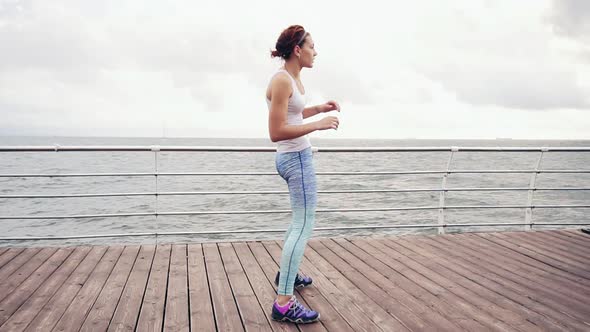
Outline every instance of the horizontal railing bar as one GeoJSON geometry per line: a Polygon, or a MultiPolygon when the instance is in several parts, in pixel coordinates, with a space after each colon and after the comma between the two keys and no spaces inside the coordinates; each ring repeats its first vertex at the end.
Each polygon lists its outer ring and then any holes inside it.
{"type": "Polygon", "coordinates": [[[531,207],[534,208],[589,208],[590,206],[590,205],[535,205],[531,207]]]}
{"type": "Polygon", "coordinates": [[[499,173],[497,174],[506,173],[538,173],[536,174],[546,173],[590,173],[590,169],[585,170],[451,170],[447,173],[452,174],[459,174],[480,173],[484,174],[487,173],[499,173]]]}
{"type": "Polygon", "coordinates": [[[590,223],[548,223],[538,222],[534,222],[533,225],[541,225],[545,226],[549,225],[562,226],[566,226],[583,225],[590,225],[590,223]]]}
{"type": "Polygon", "coordinates": [[[452,152],[450,151],[459,152],[541,152],[585,152],[590,151],[590,147],[321,147],[317,148],[317,152],[441,152],[452,152]]]}
{"type": "MultiPolygon", "coordinates": [[[[181,152],[276,152],[276,147],[255,147],[235,146],[231,147],[211,146],[161,146],[157,145],[151,146],[69,146],[51,145],[49,146],[0,146],[0,152],[75,152],[98,151],[122,151],[153,152],[157,151],[166,152],[170,151],[181,152]]],[[[590,151],[590,147],[313,147],[314,151],[323,152],[429,152],[444,151],[489,152],[583,152],[590,151]]]]}
{"type": "MultiPolygon", "coordinates": [[[[127,217],[138,216],[161,216],[184,215],[229,215],[252,214],[274,214],[291,213],[291,210],[249,210],[233,211],[187,211],[181,212],[137,213],[104,214],[82,215],[58,216],[0,216],[0,220],[27,219],[69,219],[92,218],[127,217]]],[[[470,206],[446,206],[442,207],[438,206],[414,207],[386,208],[368,208],[346,209],[319,209],[315,211],[318,213],[351,212],[374,212],[397,211],[424,210],[455,209],[518,209],[529,208],[533,209],[538,208],[590,208],[590,205],[483,205],[479,206],[474,205],[470,206]]]]}
{"type": "Polygon", "coordinates": [[[26,174],[0,174],[0,177],[6,178],[7,177],[67,177],[111,177],[126,176],[155,176],[157,173],[74,173],[54,174],[32,173],[26,174]]]}
{"type": "MultiPolygon", "coordinates": [[[[424,210],[437,210],[442,208],[439,206],[428,206],[424,207],[410,207],[388,208],[368,208],[346,209],[316,209],[317,214],[318,213],[349,212],[370,212],[393,211],[424,210]]],[[[186,212],[166,212],[158,213],[158,215],[196,215],[219,214],[262,214],[285,213],[291,213],[291,210],[261,210],[257,211],[204,211],[186,212]]],[[[547,207],[556,208],[576,208],[574,207],[585,208],[590,207],[590,205],[497,205],[493,206],[446,206],[441,209],[468,209],[507,208],[543,208],[547,207]]]]}
{"type": "Polygon", "coordinates": [[[149,193],[117,193],[95,194],[72,194],[50,195],[0,195],[0,199],[21,198],[78,198],[101,197],[118,197],[147,196],[166,195],[169,193],[160,193],[156,194],[156,193],[151,192],[149,193]]]}
{"type": "MultiPolygon", "coordinates": [[[[191,173],[75,173],[53,174],[32,173],[14,174],[0,174],[0,178],[6,178],[45,177],[93,177],[144,176],[234,176],[278,176],[277,172],[255,172],[243,173],[221,172],[193,172],[191,173]]],[[[482,174],[488,174],[492,173],[500,174],[511,173],[515,174],[520,173],[535,173],[539,174],[544,173],[576,173],[590,173],[590,169],[578,170],[572,170],[483,170],[462,170],[440,171],[408,171],[390,172],[386,171],[382,172],[316,172],[316,175],[410,175],[414,174],[418,175],[429,174],[469,174],[473,173],[482,174]]]]}
{"type": "MultiPolygon", "coordinates": [[[[47,240],[82,239],[91,238],[103,238],[124,237],[169,236],[192,235],[201,235],[249,233],[284,233],[287,229],[247,229],[245,230],[209,231],[197,231],[144,233],[130,233],[108,234],[81,235],[59,236],[43,236],[13,237],[0,237],[0,241],[47,240]]],[[[516,226],[531,225],[528,223],[476,223],[444,224],[442,225],[438,224],[412,224],[390,225],[347,226],[335,227],[322,227],[314,228],[315,232],[320,231],[349,230],[383,229],[402,228],[424,228],[447,227],[474,227],[497,226],[516,226]]],[[[550,225],[559,226],[580,225],[578,226],[590,225],[590,223],[532,223],[535,225],[550,225]]]]}
{"type": "Polygon", "coordinates": [[[62,216],[64,215],[48,216],[0,216],[0,220],[19,219],[25,219],[29,220],[38,219],[74,219],[95,218],[99,218],[122,217],[148,216],[155,216],[156,213],[145,212],[147,213],[126,213],[104,214],[94,214],[76,215],[62,216]]]}
{"type": "MultiPolygon", "coordinates": [[[[0,195],[0,199],[23,198],[76,198],[99,197],[113,197],[152,196],[171,196],[194,195],[266,195],[270,194],[277,195],[288,195],[289,191],[222,191],[200,192],[189,192],[163,192],[117,193],[83,194],[65,194],[51,195],[47,194],[29,195],[0,195]]],[[[422,192],[468,192],[479,191],[481,192],[496,191],[585,191],[590,190],[590,187],[585,187],[575,188],[569,187],[559,188],[557,187],[553,188],[505,187],[507,188],[497,187],[495,188],[448,188],[444,189],[436,188],[412,189],[395,189],[341,190],[337,190],[317,191],[318,194],[331,194],[384,193],[399,193],[422,192]]]]}

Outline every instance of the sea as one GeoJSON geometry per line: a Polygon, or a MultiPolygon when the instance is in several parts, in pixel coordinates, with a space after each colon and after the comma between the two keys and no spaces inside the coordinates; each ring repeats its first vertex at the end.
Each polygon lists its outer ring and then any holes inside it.
{"type": "MultiPolygon", "coordinates": [[[[0,177],[0,217],[85,215],[154,212],[254,211],[289,210],[290,204],[285,181],[278,175],[203,176],[151,176],[45,177],[0,177]],[[9,195],[37,195],[135,193],[155,192],[160,192],[280,191],[283,193],[260,195],[240,194],[91,197],[63,198],[10,198],[9,195]]],[[[48,219],[0,219],[1,237],[54,237],[84,235],[181,232],[206,232],[248,230],[244,233],[107,237],[80,239],[25,240],[0,240],[2,246],[43,246],[168,243],[281,239],[291,220],[290,213],[236,214],[174,215],[48,219]],[[271,229],[279,232],[257,232],[271,229]]],[[[0,174],[134,173],[153,172],[173,173],[178,172],[237,173],[276,172],[273,152],[159,152],[156,159],[153,152],[0,152],[0,174]]],[[[313,237],[405,235],[410,234],[437,234],[437,228],[369,228],[377,226],[434,224],[438,222],[439,210],[320,212],[316,213],[316,228],[349,227],[369,227],[365,229],[315,230],[313,237]]],[[[446,171],[450,152],[320,152],[313,155],[316,172],[367,172],[446,171]]],[[[40,145],[91,146],[213,146],[274,147],[268,139],[136,137],[106,137],[0,136],[0,146],[35,146],[40,145]]],[[[384,139],[316,139],[311,143],[317,147],[589,147],[590,140],[527,140],[505,139],[476,140],[384,139]]],[[[439,206],[440,192],[420,192],[354,193],[318,193],[318,209],[371,209],[439,206]]],[[[443,174],[408,174],[404,175],[318,175],[318,191],[412,189],[441,189],[443,174]]],[[[536,190],[533,197],[533,205],[590,205],[590,173],[540,173],[535,180],[538,188],[586,188],[586,190],[550,191],[536,190]]],[[[541,152],[458,152],[453,155],[450,170],[500,170],[535,169],[541,152]]],[[[454,191],[445,193],[445,204],[455,206],[527,205],[529,191],[454,191]]],[[[445,224],[486,223],[524,223],[526,210],[518,207],[497,209],[449,209],[444,211],[445,224]]],[[[532,174],[469,174],[449,174],[446,188],[527,188],[532,174]]],[[[533,222],[554,225],[534,225],[533,229],[562,228],[579,228],[590,222],[590,208],[538,208],[533,210],[533,222]],[[559,223],[580,224],[564,226],[559,223]]],[[[541,170],[590,170],[590,152],[545,152],[541,161],[541,170]]],[[[447,233],[525,230],[523,226],[457,227],[450,226],[445,229],[447,233]]]]}

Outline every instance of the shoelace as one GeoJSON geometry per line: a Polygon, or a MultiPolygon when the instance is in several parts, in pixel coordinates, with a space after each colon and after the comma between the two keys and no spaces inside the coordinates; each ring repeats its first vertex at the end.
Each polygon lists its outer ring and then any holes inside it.
{"type": "Polygon", "coordinates": [[[296,276],[296,281],[299,282],[305,282],[305,279],[303,278],[306,278],[298,273],[296,276]]]}
{"type": "Polygon", "coordinates": [[[297,299],[294,299],[294,301],[291,307],[296,317],[299,317],[301,313],[305,314],[307,312],[311,310],[305,308],[297,299]]]}

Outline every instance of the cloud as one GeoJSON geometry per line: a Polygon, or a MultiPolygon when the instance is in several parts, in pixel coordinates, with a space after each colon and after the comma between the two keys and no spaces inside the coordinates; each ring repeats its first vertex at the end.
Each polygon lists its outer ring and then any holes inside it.
{"type": "MultiPolygon", "coordinates": [[[[128,133],[161,132],[162,122],[169,128],[183,128],[183,134],[195,127],[203,135],[267,136],[267,114],[264,93],[268,80],[282,62],[270,59],[269,53],[282,29],[293,23],[303,24],[312,34],[319,54],[313,70],[304,70],[302,77],[312,104],[334,98],[344,105],[355,128],[344,126],[338,135],[382,137],[400,134],[417,137],[431,133],[437,122],[425,129],[416,125],[426,118],[446,119],[451,110],[461,106],[463,114],[495,114],[506,123],[515,115],[538,109],[551,116],[564,108],[582,110],[588,109],[589,70],[579,70],[588,54],[579,42],[568,46],[579,55],[571,58],[555,45],[566,40],[550,31],[541,19],[548,9],[545,2],[490,1],[486,0],[420,1],[391,1],[394,11],[387,10],[383,1],[370,0],[341,6],[337,17],[332,18],[333,7],[327,3],[301,0],[301,8],[313,6],[313,10],[285,11],[282,3],[268,0],[254,3],[232,0],[173,1],[169,3],[153,0],[0,0],[0,118],[14,128],[87,128],[88,132],[107,132],[129,128],[128,133]],[[403,115],[416,110],[420,116],[403,115]],[[375,119],[386,119],[375,126],[375,119]]],[[[556,8],[552,17],[563,33],[584,37],[588,18],[567,17],[580,14],[583,8],[556,8]]]]}
{"type": "Polygon", "coordinates": [[[576,82],[576,73],[570,69],[546,64],[538,64],[531,60],[529,61],[514,61],[503,63],[494,62],[472,63],[450,63],[435,68],[425,69],[426,75],[437,81],[442,82],[446,89],[456,94],[458,99],[473,105],[492,105],[510,108],[545,111],[555,109],[588,109],[590,102],[588,95],[576,82]]]}
{"type": "Polygon", "coordinates": [[[582,41],[586,43],[590,43],[590,2],[586,0],[553,0],[553,5],[548,16],[548,22],[552,25],[554,32],[560,35],[582,41]]]}
{"type": "Polygon", "coordinates": [[[411,62],[416,71],[439,83],[459,100],[474,106],[483,106],[494,105],[506,109],[517,109],[545,111],[560,109],[574,109],[585,110],[590,109],[589,78],[579,71],[582,64],[581,57],[572,57],[556,47],[551,33],[546,31],[543,20],[544,7],[533,7],[528,3],[519,2],[509,6],[504,3],[498,3],[496,7],[482,8],[470,11],[452,7],[446,15],[461,13],[460,19],[445,21],[445,31],[439,34],[431,31],[424,35],[424,43],[429,43],[431,53],[419,53],[411,62]]]}
{"type": "MultiPolygon", "coordinates": [[[[150,113],[153,118],[162,113],[175,114],[168,109],[173,105],[218,112],[227,111],[227,98],[233,94],[239,99],[245,87],[252,84],[261,88],[267,81],[260,76],[260,72],[270,72],[267,48],[262,47],[261,38],[253,38],[254,32],[206,24],[190,15],[159,15],[150,11],[159,9],[153,4],[129,1],[122,4],[107,1],[97,5],[89,1],[62,1],[51,5],[43,1],[4,2],[0,8],[0,44],[9,46],[0,53],[0,101],[6,102],[0,112],[5,114],[18,109],[46,109],[46,116],[62,114],[95,112],[116,115],[121,119],[133,113],[150,113]],[[158,111],[156,107],[166,108],[158,111]]],[[[187,12],[200,7],[185,2],[187,12]]],[[[37,118],[43,122],[44,115],[37,118]]]]}
{"type": "Polygon", "coordinates": [[[343,70],[327,64],[325,67],[320,66],[319,72],[309,73],[310,79],[306,90],[314,94],[320,95],[327,99],[334,99],[340,102],[349,102],[359,104],[370,104],[376,102],[368,84],[362,81],[360,77],[351,71],[343,70]]]}

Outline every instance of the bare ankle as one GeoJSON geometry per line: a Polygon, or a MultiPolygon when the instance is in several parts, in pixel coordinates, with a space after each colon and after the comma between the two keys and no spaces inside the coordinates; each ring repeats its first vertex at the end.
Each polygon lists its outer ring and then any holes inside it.
{"type": "Polygon", "coordinates": [[[292,297],[292,295],[278,295],[277,300],[278,305],[283,306],[287,304],[290,300],[292,297]]]}

